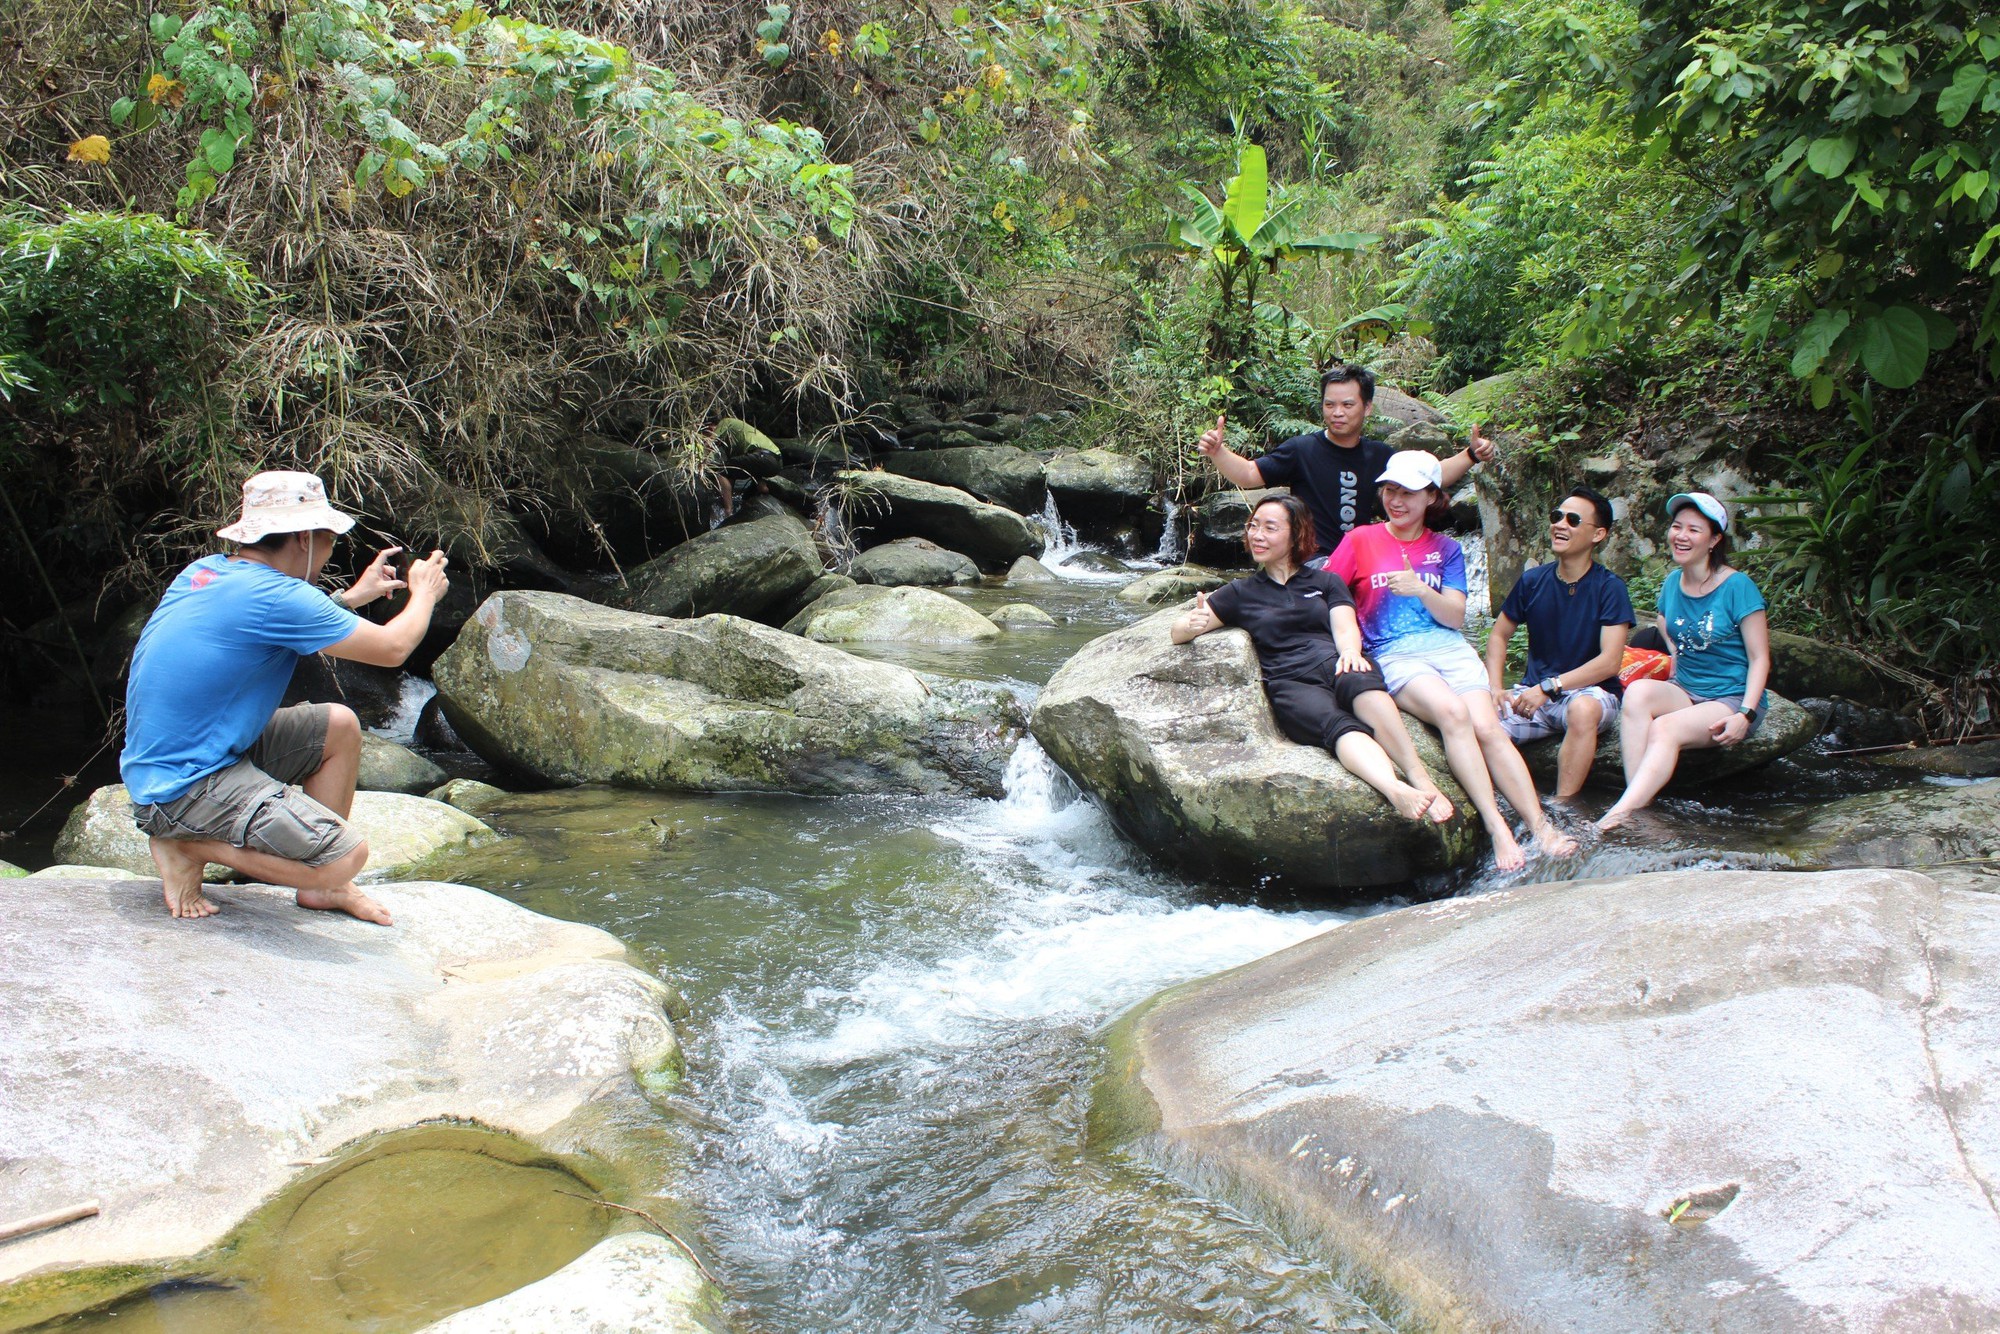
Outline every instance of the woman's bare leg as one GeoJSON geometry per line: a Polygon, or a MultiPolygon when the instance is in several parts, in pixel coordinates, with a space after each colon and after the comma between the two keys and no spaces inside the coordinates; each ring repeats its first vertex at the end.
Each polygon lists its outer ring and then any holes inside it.
{"type": "Polygon", "coordinates": [[[1451,801],[1443,796],[1422,761],[1394,699],[1385,691],[1371,690],[1358,695],[1354,704],[1354,715],[1369,727],[1380,746],[1401,772],[1410,786],[1431,796],[1430,815],[1435,823],[1445,823],[1455,814],[1451,801]]]}
{"type": "Polygon", "coordinates": [[[1651,724],[1657,717],[1688,707],[1693,701],[1681,688],[1667,681],[1641,680],[1627,688],[1620,717],[1621,761],[1627,786],[1631,783],[1650,743],[1651,724]]]}
{"type": "Polygon", "coordinates": [[[1409,682],[1396,697],[1399,708],[1439,729],[1450,768],[1480,817],[1494,845],[1497,868],[1507,872],[1525,867],[1525,857],[1498,805],[1480,742],[1463,700],[1439,676],[1422,675],[1409,682]]]}
{"type": "Polygon", "coordinates": [[[1575,840],[1555,827],[1544,812],[1531,773],[1500,722],[1491,695],[1483,690],[1461,695],[1494,785],[1525,821],[1539,849],[1554,857],[1570,856],[1578,849],[1575,840]]]}
{"type": "Polygon", "coordinates": [[[1726,701],[1707,701],[1656,717],[1650,726],[1651,738],[1640,764],[1617,803],[1598,820],[1598,828],[1608,830],[1627,822],[1632,812],[1649,805],[1673,775],[1682,750],[1707,748],[1716,744],[1710,728],[1717,722],[1727,719],[1734,710],[1726,701]]]}
{"type": "Polygon", "coordinates": [[[1435,794],[1423,791],[1400,779],[1381,745],[1364,732],[1349,731],[1336,738],[1334,755],[1343,767],[1368,784],[1389,801],[1405,819],[1421,820],[1432,805],[1435,794]]]}

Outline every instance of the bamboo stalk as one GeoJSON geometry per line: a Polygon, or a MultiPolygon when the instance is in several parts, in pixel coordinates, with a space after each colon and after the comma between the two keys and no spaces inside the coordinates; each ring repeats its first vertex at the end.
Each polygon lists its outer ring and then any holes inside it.
{"type": "Polygon", "coordinates": [[[99,1202],[92,1200],[0,1226],[0,1241],[10,1240],[57,1227],[98,1215],[100,1211],[99,1202]]]}

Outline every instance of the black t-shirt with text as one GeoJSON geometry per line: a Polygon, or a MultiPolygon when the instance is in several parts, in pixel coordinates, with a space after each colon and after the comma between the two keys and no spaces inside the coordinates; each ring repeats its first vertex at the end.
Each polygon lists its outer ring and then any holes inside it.
{"type": "Polygon", "coordinates": [[[1348,531],[1378,521],[1377,482],[1395,451],[1383,440],[1366,436],[1352,449],[1334,445],[1322,429],[1292,437],[1254,461],[1266,486],[1287,485],[1308,507],[1313,517],[1316,542],[1320,556],[1330,553],[1348,531]]]}
{"type": "Polygon", "coordinates": [[[1261,571],[1235,580],[1207,597],[1210,608],[1223,623],[1246,630],[1256,648],[1263,677],[1268,680],[1300,679],[1310,675],[1323,664],[1337,660],[1339,651],[1333,639],[1330,619],[1332,608],[1355,605],[1349,589],[1339,577],[1323,570],[1300,570],[1282,585],[1261,571]]]}

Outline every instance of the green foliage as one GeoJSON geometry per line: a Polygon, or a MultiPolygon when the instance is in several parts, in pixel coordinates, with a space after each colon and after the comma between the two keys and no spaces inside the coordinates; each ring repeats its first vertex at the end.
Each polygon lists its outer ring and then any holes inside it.
{"type": "MultiPolygon", "coordinates": [[[[1830,628],[1846,638],[1886,643],[1897,656],[1945,679],[1991,679],[2000,664],[2000,609],[1994,600],[1994,570],[2000,567],[2000,535],[1992,521],[2000,511],[2000,461],[1988,459],[1977,444],[1984,404],[1965,412],[1952,433],[1928,433],[1913,453],[1892,448],[1901,420],[1876,430],[1872,398],[1864,392],[1849,399],[1863,437],[1857,444],[1827,442],[1788,461],[1798,485],[1745,499],[1780,510],[1755,520],[1756,531],[1776,542],[1776,554],[1760,571],[1780,595],[1789,594],[1816,611],[1830,628]]],[[[1978,701],[1969,693],[1959,701],[1968,712],[1978,701]]]]}
{"type": "Polygon", "coordinates": [[[1695,318],[1722,316],[1728,302],[1748,296],[1732,319],[1750,340],[1782,338],[1817,404],[1830,402],[1836,383],[1856,367],[1887,388],[1912,386],[1968,324],[1992,368],[2000,369],[2000,268],[1996,155],[2000,155],[2000,17],[1963,1],[1916,6],[1868,0],[1837,6],[1809,0],[1665,0],[1530,7],[1524,0],[1484,0],[1469,23],[1479,51],[1515,59],[1524,74],[1540,71],[1546,97],[1580,81],[1620,94],[1649,164],[1678,167],[1707,189],[1660,222],[1675,242],[1671,262],[1636,265],[1608,284],[1573,332],[1573,346],[1585,351],[1695,318]]]}
{"type": "Polygon", "coordinates": [[[21,407],[67,416],[95,408],[130,408],[146,395],[183,400],[199,395],[203,370],[214,370],[216,336],[239,320],[258,297],[258,288],[242,262],[208,239],[152,215],[81,213],[53,221],[25,214],[0,214],[0,399],[16,399],[21,407]]]}

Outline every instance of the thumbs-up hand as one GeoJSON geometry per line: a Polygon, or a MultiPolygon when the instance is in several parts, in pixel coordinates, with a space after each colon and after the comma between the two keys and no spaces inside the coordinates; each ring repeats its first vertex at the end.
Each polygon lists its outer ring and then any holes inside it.
{"type": "Polygon", "coordinates": [[[1191,614],[1192,624],[1199,634],[1220,627],[1221,622],[1210,606],[1205,592],[1197,592],[1195,606],[1191,614]]]}
{"type": "Polygon", "coordinates": [[[1198,442],[1198,449],[1204,456],[1214,459],[1226,446],[1226,414],[1218,414],[1215,425],[1207,431],[1203,433],[1198,442]]]}
{"type": "Polygon", "coordinates": [[[1497,445],[1492,439],[1484,434],[1479,426],[1475,425],[1470,430],[1468,440],[1468,449],[1474,461],[1480,463],[1490,462],[1497,455],[1497,445]]]}
{"type": "Polygon", "coordinates": [[[1420,596],[1427,586],[1411,565],[1407,549],[1402,549],[1401,554],[1404,569],[1392,572],[1387,576],[1386,587],[1393,593],[1404,596],[1420,596]]]}

